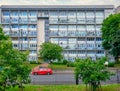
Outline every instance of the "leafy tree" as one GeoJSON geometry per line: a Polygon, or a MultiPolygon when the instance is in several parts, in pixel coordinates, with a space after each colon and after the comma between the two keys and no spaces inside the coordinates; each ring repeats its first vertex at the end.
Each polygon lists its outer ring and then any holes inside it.
{"type": "Polygon", "coordinates": [[[23,88],[22,83],[25,83],[23,82],[28,80],[28,78],[30,71],[28,63],[29,64],[27,61],[27,56],[29,52],[28,51],[24,52],[18,51],[20,50],[14,49],[12,47],[12,42],[9,36],[5,35],[1,27],[0,28],[0,69],[1,67],[0,72],[0,91],[5,91],[6,87],[10,87],[12,86],[19,85],[22,89],[22,91],[23,91],[23,88]]]}
{"type": "Polygon", "coordinates": [[[102,44],[107,53],[108,55],[108,53],[112,54],[115,58],[115,59],[117,62],[120,55],[120,51],[119,53],[120,49],[120,14],[113,14],[115,15],[111,15],[103,21],[102,28],[102,38],[103,40],[102,44]]]}
{"type": "Polygon", "coordinates": [[[87,90],[87,85],[88,83],[91,88],[91,91],[96,91],[98,87],[99,90],[101,85],[100,83],[101,81],[105,81],[110,78],[110,75],[111,77],[112,73],[110,73],[104,65],[104,61],[105,62],[103,59],[95,60],[97,61],[92,61],[92,60],[88,58],[89,59],[75,59],[77,60],[76,64],[75,73],[75,77],[77,82],[76,82],[78,85],[78,79],[82,79],[82,81],[86,84],[86,88],[87,90]]]}
{"type": "Polygon", "coordinates": [[[62,47],[61,47],[58,45],[53,43],[47,42],[43,43],[40,47],[41,48],[40,51],[40,57],[44,58],[42,59],[47,59],[51,64],[52,60],[56,60],[54,59],[60,60],[62,57],[62,51],[63,51],[62,47]]]}

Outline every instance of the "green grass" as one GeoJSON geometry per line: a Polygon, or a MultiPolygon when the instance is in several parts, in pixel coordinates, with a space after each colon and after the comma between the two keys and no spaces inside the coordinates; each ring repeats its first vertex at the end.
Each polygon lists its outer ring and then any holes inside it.
{"type": "Polygon", "coordinates": [[[67,65],[61,64],[52,64],[53,71],[54,70],[73,70],[75,68],[71,67],[67,67],[67,65]]]}
{"type": "Polygon", "coordinates": [[[37,66],[41,64],[31,64],[28,66],[32,69],[37,66]]]}
{"type": "MultiPolygon", "coordinates": [[[[44,85],[46,86],[40,85],[26,85],[24,89],[24,91],[87,91],[85,89],[85,85],[48,85],[50,86],[44,85]]],[[[102,86],[102,90],[100,91],[120,91],[120,84],[113,84],[111,85],[106,85],[102,86]]],[[[17,88],[12,88],[5,90],[8,91],[22,91],[20,89],[16,87],[17,88]]]]}
{"type": "Polygon", "coordinates": [[[119,64],[115,64],[115,67],[120,68],[120,62],[119,64]]]}

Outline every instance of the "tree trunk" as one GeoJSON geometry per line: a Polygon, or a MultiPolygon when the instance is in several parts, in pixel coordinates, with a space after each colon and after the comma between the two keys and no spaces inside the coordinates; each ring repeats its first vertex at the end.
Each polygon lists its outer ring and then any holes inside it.
{"type": "Polygon", "coordinates": [[[79,80],[77,76],[76,78],[76,85],[80,84],[79,83],[79,80]]]}
{"type": "Polygon", "coordinates": [[[118,63],[119,57],[115,57],[115,62],[118,63]]]}
{"type": "Polygon", "coordinates": [[[53,70],[52,66],[52,62],[53,61],[49,60],[51,70],[52,68],[53,70]]]}
{"type": "Polygon", "coordinates": [[[24,91],[23,86],[21,81],[20,85],[21,91],[24,91]]]}

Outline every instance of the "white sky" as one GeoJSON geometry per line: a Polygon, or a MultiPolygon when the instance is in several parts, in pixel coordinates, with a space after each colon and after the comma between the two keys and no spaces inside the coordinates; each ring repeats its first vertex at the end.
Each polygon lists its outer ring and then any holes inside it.
{"type": "Polygon", "coordinates": [[[116,7],[120,5],[120,0],[0,0],[0,5],[114,5],[116,7]]]}

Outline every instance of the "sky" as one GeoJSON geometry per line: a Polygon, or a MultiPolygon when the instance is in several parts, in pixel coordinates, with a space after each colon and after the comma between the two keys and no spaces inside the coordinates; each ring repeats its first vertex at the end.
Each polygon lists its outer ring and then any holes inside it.
{"type": "Polygon", "coordinates": [[[120,0],[0,0],[0,5],[114,5],[116,7],[120,5],[120,0]]]}

